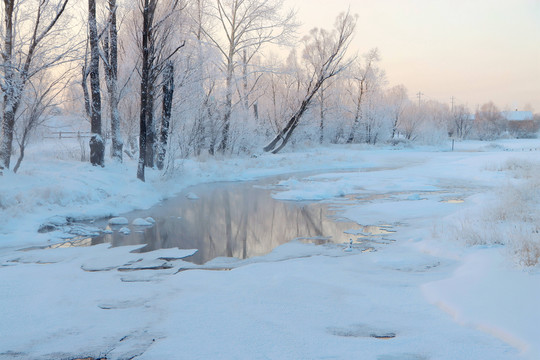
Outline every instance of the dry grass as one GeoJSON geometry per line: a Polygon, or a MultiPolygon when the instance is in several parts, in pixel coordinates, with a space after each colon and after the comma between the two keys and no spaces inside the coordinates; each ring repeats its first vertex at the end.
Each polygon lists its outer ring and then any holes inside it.
{"type": "Polygon", "coordinates": [[[505,245],[511,254],[520,265],[528,267],[536,266],[540,264],[540,207],[540,163],[516,159],[507,161],[500,167],[493,170],[509,172],[513,178],[519,180],[507,185],[498,191],[495,198],[474,213],[469,213],[463,216],[454,226],[452,233],[455,238],[470,246],[485,245],[505,245]]]}

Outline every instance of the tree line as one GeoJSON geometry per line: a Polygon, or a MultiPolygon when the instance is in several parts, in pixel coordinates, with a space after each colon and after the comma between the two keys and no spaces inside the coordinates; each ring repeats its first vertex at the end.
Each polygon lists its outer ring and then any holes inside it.
{"type": "Polygon", "coordinates": [[[14,141],[19,145],[17,162],[13,170],[17,171],[32,133],[60,103],[72,103],[71,111],[82,114],[89,120],[92,135],[89,142],[90,163],[104,167],[107,153],[114,162],[122,162],[125,155],[137,161],[137,177],[144,182],[147,167],[173,172],[176,159],[191,156],[218,156],[263,151],[277,153],[287,146],[309,144],[396,143],[415,141],[434,142],[449,138],[493,138],[504,134],[504,124],[489,114],[496,114],[488,103],[474,116],[465,105],[449,105],[432,100],[419,102],[411,100],[404,85],[389,87],[380,62],[379,50],[373,48],[362,55],[353,54],[350,47],[358,17],[348,12],[339,14],[332,29],[314,29],[299,39],[294,11],[288,10],[283,0],[136,0],[88,0],[84,7],[72,0],[4,0],[0,7],[4,22],[0,34],[1,52],[2,130],[0,142],[0,168],[10,168],[14,141]]]}

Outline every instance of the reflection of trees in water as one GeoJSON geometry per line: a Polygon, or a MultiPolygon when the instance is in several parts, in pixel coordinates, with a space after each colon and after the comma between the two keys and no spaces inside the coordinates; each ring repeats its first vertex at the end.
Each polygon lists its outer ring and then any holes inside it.
{"type": "Polygon", "coordinates": [[[345,242],[349,238],[342,232],[351,228],[351,224],[333,221],[327,217],[326,208],[319,204],[304,204],[278,201],[271,198],[270,191],[243,185],[210,189],[207,193],[199,193],[200,199],[194,201],[180,198],[175,202],[168,202],[155,210],[161,214],[152,214],[158,222],[152,227],[145,229],[144,234],[133,232],[127,236],[116,233],[111,235],[109,240],[115,245],[139,244],[148,243],[143,251],[174,247],[185,248],[195,248],[199,250],[190,260],[196,263],[202,263],[219,256],[237,257],[242,259],[266,254],[276,247],[298,237],[312,237],[333,236],[335,242],[345,242]]]}

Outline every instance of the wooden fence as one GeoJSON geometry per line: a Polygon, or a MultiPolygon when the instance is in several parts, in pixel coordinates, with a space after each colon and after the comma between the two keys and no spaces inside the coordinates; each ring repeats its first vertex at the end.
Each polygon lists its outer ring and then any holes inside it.
{"type": "Polygon", "coordinates": [[[58,139],[66,139],[79,138],[77,139],[84,138],[88,138],[92,136],[91,132],[71,131],[59,131],[55,132],[51,132],[49,135],[45,136],[45,138],[58,139]]]}

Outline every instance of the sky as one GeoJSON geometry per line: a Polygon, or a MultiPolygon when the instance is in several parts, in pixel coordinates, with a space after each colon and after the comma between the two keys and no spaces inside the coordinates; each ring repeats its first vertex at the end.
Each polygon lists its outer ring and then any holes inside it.
{"type": "Polygon", "coordinates": [[[385,71],[390,86],[402,84],[407,87],[411,99],[418,100],[417,93],[423,92],[422,100],[435,100],[450,104],[454,96],[454,103],[468,105],[472,111],[490,100],[503,110],[525,110],[529,104],[535,112],[540,113],[540,0],[318,0],[286,0],[286,4],[296,9],[298,19],[302,24],[300,31],[303,35],[313,27],[331,28],[337,15],[350,7],[351,12],[359,16],[353,47],[360,55],[377,46],[382,57],[381,66],[385,71]]]}

